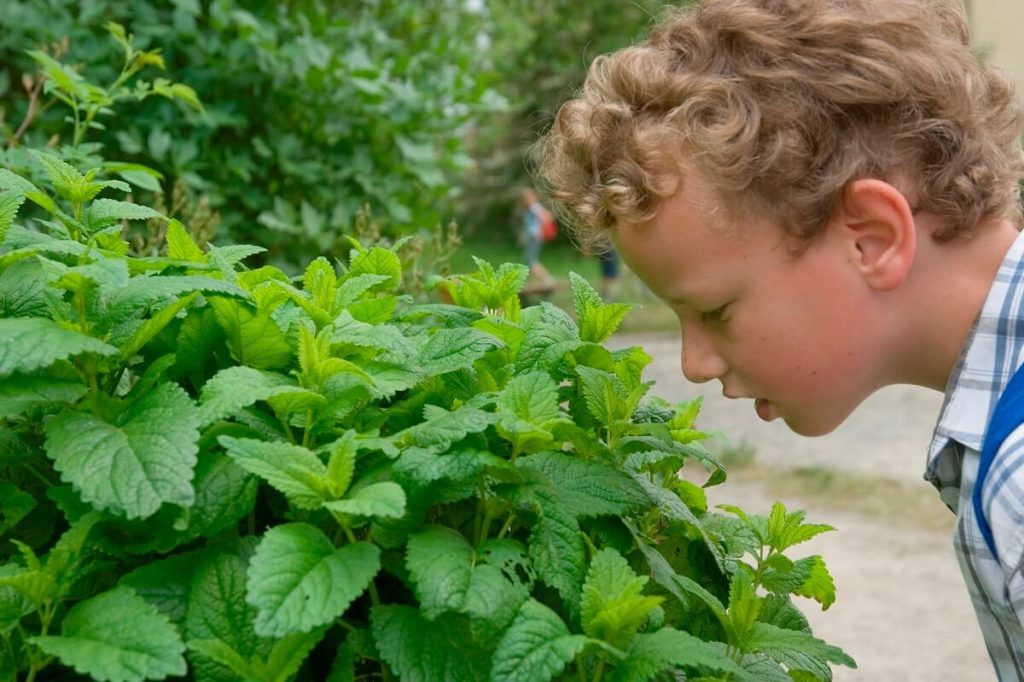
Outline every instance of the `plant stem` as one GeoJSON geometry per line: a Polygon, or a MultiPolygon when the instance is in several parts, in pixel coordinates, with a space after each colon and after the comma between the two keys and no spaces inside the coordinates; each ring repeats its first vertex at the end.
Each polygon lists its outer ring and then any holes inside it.
{"type": "Polygon", "coordinates": [[[502,527],[499,533],[498,537],[499,539],[504,538],[509,531],[516,517],[515,512],[511,512],[502,527]]]}
{"type": "Polygon", "coordinates": [[[602,678],[605,665],[605,656],[602,654],[599,659],[593,678],[593,682],[599,682],[602,678]]]}

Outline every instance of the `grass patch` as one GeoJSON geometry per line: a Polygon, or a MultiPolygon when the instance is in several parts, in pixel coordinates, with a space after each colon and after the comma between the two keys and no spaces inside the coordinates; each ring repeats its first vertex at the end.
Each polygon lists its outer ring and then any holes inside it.
{"type": "Polygon", "coordinates": [[[730,479],[763,484],[774,497],[799,499],[814,506],[853,512],[888,522],[936,530],[949,530],[956,518],[939,502],[936,491],[926,483],[912,484],[884,477],[840,471],[820,466],[801,467],[787,470],[768,467],[758,464],[745,465],[728,468],[730,479]]]}

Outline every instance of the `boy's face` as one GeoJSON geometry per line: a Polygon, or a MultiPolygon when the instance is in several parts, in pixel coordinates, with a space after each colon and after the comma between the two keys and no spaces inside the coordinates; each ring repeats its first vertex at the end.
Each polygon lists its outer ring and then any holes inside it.
{"type": "Polygon", "coordinates": [[[877,345],[885,338],[882,315],[876,314],[871,290],[850,263],[852,256],[841,230],[829,228],[798,256],[788,249],[780,228],[769,221],[750,220],[734,224],[721,209],[716,212],[712,195],[696,178],[686,180],[676,194],[664,201],[653,220],[642,224],[621,226],[613,236],[624,260],[678,316],[682,329],[682,371],[691,382],[719,379],[725,396],[754,399],[756,412],[764,420],[783,418],[791,429],[805,435],[822,435],[835,429],[863,399],[880,386],[877,345]]]}

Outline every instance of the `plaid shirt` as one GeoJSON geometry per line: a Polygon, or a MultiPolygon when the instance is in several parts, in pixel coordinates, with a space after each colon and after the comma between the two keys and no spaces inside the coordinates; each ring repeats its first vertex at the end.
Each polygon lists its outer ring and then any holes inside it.
{"type": "Polygon", "coordinates": [[[995,541],[998,560],[989,550],[979,528],[971,502],[982,442],[994,405],[1017,369],[1024,363],[1024,235],[1019,236],[1006,255],[946,389],[946,396],[929,452],[925,478],[938,488],[941,498],[957,515],[952,541],[999,681],[1024,681],[1024,491],[1024,428],[1018,428],[1004,441],[985,480],[982,501],[995,541]]]}

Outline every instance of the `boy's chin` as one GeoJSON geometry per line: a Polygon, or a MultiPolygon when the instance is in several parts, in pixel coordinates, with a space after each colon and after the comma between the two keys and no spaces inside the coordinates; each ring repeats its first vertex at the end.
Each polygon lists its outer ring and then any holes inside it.
{"type": "Polygon", "coordinates": [[[836,430],[845,420],[846,414],[839,418],[833,418],[817,413],[808,415],[782,415],[783,420],[789,429],[800,436],[809,437],[817,437],[826,435],[836,430]]]}

